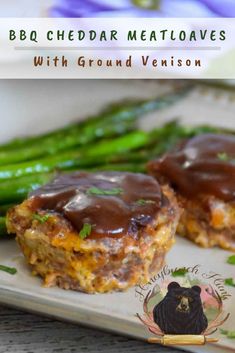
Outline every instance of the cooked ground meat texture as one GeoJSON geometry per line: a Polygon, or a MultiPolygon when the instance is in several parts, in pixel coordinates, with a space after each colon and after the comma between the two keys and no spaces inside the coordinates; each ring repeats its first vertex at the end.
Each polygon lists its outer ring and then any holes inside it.
{"type": "Polygon", "coordinates": [[[77,172],[58,176],[54,181],[39,189],[20,205],[13,208],[9,211],[7,218],[8,231],[16,234],[16,238],[28,262],[31,266],[35,274],[39,274],[44,280],[44,286],[52,286],[57,285],[65,289],[71,289],[91,293],[102,293],[117,290],[123,290],[140,283],[145,283],[162,267],[167,250],[172,246],[180,212],[174,193],[168,186],[160,187],[156,180],[150,176],[140,174],[111,172],[95,173],[77,172]]]}
{"type": "Polygon", "coordinates": [[[183,210],[178,227],[178,234],[188,238],[203,247],[219,246],[225,249],[235,250],[235,140],[235,135],[204,134],[183,142],[173,151],[156,160],[149,162],[148,167],[149,172],[163,183],[168,183],[173,187],[176,192],[178,200],[183,210]]]}

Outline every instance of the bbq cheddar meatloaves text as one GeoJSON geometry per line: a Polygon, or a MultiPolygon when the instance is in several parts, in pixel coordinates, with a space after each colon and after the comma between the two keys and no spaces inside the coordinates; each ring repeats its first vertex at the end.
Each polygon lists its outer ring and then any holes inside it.
{"type": "Polygon", "coordinates": [[[223,248],[228,249],[235,250],[235,135],[228,135],[206,134],[191,139],[182,143],[176,150],[168,153],[160,159],[150,162],[148,166],[150,173],[158,178],[163,183],[168,183],[174,188],[178,195],[178,199],[184,210],[181,217],[178,228],[178,233],[187,237],[203,247],[209,247],[217,245],[223,248]]]}
{"type": "Polygon", "coordinates": [[[63,288],[83,291],[88,293],[105,292],[116,290],[123,290],[138,283],[144,283],[148,281],[151,275],[160,269],[164,261],[165,254],[172,244],[180,213],[173,191],[167,185],[161,188],[153,177],[140,174],[112,172],[96,173],[75,172],[71,174],[60,175],[55,180],[31,194],[29,198],[20,205],[13,208],[9,211],[7,219],[8,231],[16,233],[18,242],[27,260],[32,267],[35,274],[39,274],[44,280],[46,286],[58,285],[63,288]]]}

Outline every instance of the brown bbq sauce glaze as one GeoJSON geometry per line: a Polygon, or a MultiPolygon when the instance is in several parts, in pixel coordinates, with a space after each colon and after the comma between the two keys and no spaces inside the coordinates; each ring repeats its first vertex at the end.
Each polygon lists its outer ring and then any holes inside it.
{"type": "Polygon", "coordinates": [[[197,198],[200,195],[205,194],[212,195],[225,201],[235,201],[235,136],[230,135],[205,134],[193,138],[184,142],[174,151],[168,153],[160,159],[149,162],[149,169],[152,174],[165,177],[170,183],[174,187],[181,193],[187,197],[197,198]]]}
{"type": "Polygon", "coordinates": [[[160,209],[168,201],[163,196],[159,185],[154,178],[141,174],[112,172],[96,173],[75,172],[75,173],[60,175],[51,182],[30,194],[37,208],[44,210],[58,212],[71,222],[76,231],[80,232],[84,224],[88,223],[92,225],[92,230],[89,238],[100,237],[119,237],[127,233],[136,237],[139,229],[151,223],[160,209]],[[98,195],[91,193],[91,188],[97,188],[102,191],[106,190],[120,189],[118,195],[98,195]]]}

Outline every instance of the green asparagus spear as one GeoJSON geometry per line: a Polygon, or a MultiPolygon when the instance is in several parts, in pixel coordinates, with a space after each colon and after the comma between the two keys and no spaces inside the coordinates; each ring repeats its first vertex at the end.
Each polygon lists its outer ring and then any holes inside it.
{"type": "Polygon", "coordinates": [[[122,164],[109,164],[103,165],[88,169],[88,171],[92,171],[90,172],[97,171],[120,171],[125,172],[123,171],[129,172],[142,173],[146,172],[146,164],[144,163],[126,163],[122,164]]]}
{"type": "MultiPolygon", "coordinates": [[[[53,179],[53,174],[45,173],[46,174],[32,175],[13,180],[9,182],[8,181],[0,183],[0,203],[4,202],[0,206],[0,211],[4,216],[7,211],[17,203],[23,201],[28,195],[32,191],[38,188],[53,179]],[[11,201],[15,203],[4,203],[11,201]]],[[[117,163],[115,164],[107,164],[96,166],[97,167],[86,168],[82,169],[89,172],[98,171],[119,171],[142,172],[146,172],[145,163],[117,163]]]]}
{"type": "Polygon", "coordinates": [[[0,180],[5,180],[33,174],[46,173],[56,170],[65,170],[71,168],[82,168],[91,165],[98,164],[99,157],[108,156],[113,154],[124,153],[136,149],[149,143],[149,134],[142,131],[136,131],[112,140],[103,141],[91,146],[84,151],[72,151],[44,158],[38,160],[4,166],[0,166],[0,180]]]}
{"type": "Polygon", "coordinates": [[[177,120],[173,120],[166,124],[161,128],[156,128],[150,132],[151,138],[150,136],[151,144],[151,151],[149,155],[149,159],[159,156],[175,146],[183,139],[188,138],[205,133],[220,133],[224,132],[227,133],[229,132],[215,127],[204,125],[197,126],[193,127],[181,125],[177,120]]]}
{"type": "MultiPolygon", "coordinates": [[[[91,149],[91,155],[86,157],[84,161],[80,160],[80,168],[88,170],[114,170],[118,170],[141,171],[145,172],[144,163],[164,152],[175,144],[184,137],[190,137],[196,134],[207,132],[218,132],[213,128],[205,126],[200,126],[195,128],[187,127],[179,125],[177,121],[173,121],[159,128],[155,129],[149,134],[150,138],[150,143],[136,151],[131,151],[127,153],[111,154],[112,152],[116,152],[116,143],[114,143],[110,146],[115,146],[115,150],[110,150],[108,156],[106,150],[107,146],[107,142],[101,143],[98,146],[91,149]],[[96,159],[94,157],[94,153],[100,157],[96,159]]],[[[9,206],[5,205],[6,202],[19,202],[23,200],[30,191],[42,185],[52,178],[52,174],[44,173],[42,174],[31,174],[11,180],[2,181],[0,184],[0,204],[4,204],[0,208],[0,215],[4,215],[9,206]]],[[[72,171],[77,169],[77,167],[73,165],[72,171]]],[[[62,162],[62,157],[60,156],[58,161],[62,162]]]]}
{"type": "MultiPolygon", "coordinates": [[[[0,146],[0,153],[12,151],[11,161],[7,163],[16,162],[16,157],[13,153],[15,149],[24,148],[22,152],[22,157],[31,159],[39,156],[39,150],[35,148],[40,145],[43,150],[48,149],[47,153],[52,154],[57,153],[57,151],[76,145],[82,144],[93,141],[97,137],[109,136],[113,134],[112,125],[117,123],[121,133],[130,128],[131,124],[136,121],[136,119],[142,115],[152,111],[162,109],[174,103],[181,98],[185,96],[189,90],[187,87],[166,95],[148,100],[142,100],[127,102],[121,102],[110,107],[105,111],[87,120],[76,124],[72,124],[66,127],[44,135],[33,137],[27,137],[14,140],[4,145],[0,146]],[[27,148],[33,147],[31,155],[27,148]],[[58,150],[55,145],[59,143],[58,150]],[[106,129],[112,130],[108,132],[108,134],[106,129]],[[60,141],[64,139],[66,141],[60,141]]],[[[5,163],[4,154],[0,155],[0,162],[5,163]]]]}
{"type": "Polygon", "coordinates": [[[0,217],[5,216],[8,210],[15,205],[15,201],[14,203],[8,203],[0,205],[0,217]]]}
{"type": "Polygon", "coordinates": [[[47,173],[44,174],[38,174],[27,176],[20,178],[14,179],[10,181],[4,181],[0,183],[0,204],[8,204],[12,202],[16,203],[21,201],[27,196],[29,192],[34,190],[41,186],[42,185],[50,181],[53,177],[53,174],[47,173]]]}
{"type": "Polygon", "coordinates": [[[78,129],[74,129],[69,135],[52,137],[53,139],[44,140],[43,143],[35,144],[21,148],[8,151],[0,151],[0,165],[4,165],[22,162],[23,161],[27,161],[35,159],[49,155],[53,155],[73,147],[88,144],[93,141],[97,139],[99,133],[99,137],[110,137],[119,135],[127,132],[133,130],[133,124],[129,122],[118,122],[111,124],[104,125],[104,121],[102,124],[97,124],[96,126],[80,128],[79,132],[78,129]]]}
{"type": "Polygon", "coordinates": [[[6,218],[4,217],[0,217],[0,237],[7,234],[6,225],[6,218]]]}
{"type": "MultiPolygon", "coordinates": [[[[43,173],[41,174],[35,174],[23,176],[15,179],[8,180],[4,180],[0,182],[0,215],[5,215],[6,211],[13,205],[10,202],[14,203],[22,201],[27,196],[29,192],[46,183],[53,178],[54,173],[43,173]]],[[[95,162],[93,157],[87,157],[86,162],[87,166],[85,166],[81,169],[90,171],[95,170],[119,170],[118,167],[120,170],[139,171],[143,171],[145,170],[144,166],[148,159],[149,153],[140,151],[105,156],[101,156],[95,162]]],[[[73,171],[78,170],[78,168],[72,168],[67,171],[73,171]]]]}
{"type": "MultiPolygon", "coordinates": [[[[120,170],[134,170],[139,171],[138,166],[140,163],[140,170],[144,171],[143,164],[147,162],[149,159],[154,158],[163,153],[174,145],[180,140],[185,137],[190,137],[196,134],[204,132],[214,132],[214,128],[201,126],[194,128],[190,128],[179,125],[177,121],[173,121],[164,125],[165,126],[153,130],[149,135],[150,139],[150,143],[139,149],[125,153],[111,154],[111,152],[116,152],[116,143],[111,146],[115,146],[115,150],[110,149],[109,154],[100,155],[106,152],[107,142],[101,143],[97,146],[91,149],[91,155],[79,160],[80,168],[88,170],[98,170],[102,168],[108,170],[118,170],[118,167],[123,168],[120,170]],[[93,158],[92,153],[99,154],[99,158],[93,158]]],[[[16,179],[4,180],[0,183],[0,204],[8,202],[15,202],[23,200],[30,190],[35,189],[37,184],[39,186],[47,182],[51,178],[51,174],[44,171],[44,174],[30,174],[16,179]]],[[[76,163],[72,163],[71,171],[78,169],[76,163]]],[[[62,163],[62,156],[60,156],[58,160],[62,163]]],[[[44,164],[46,161],[44,158],[44,164]]]]}

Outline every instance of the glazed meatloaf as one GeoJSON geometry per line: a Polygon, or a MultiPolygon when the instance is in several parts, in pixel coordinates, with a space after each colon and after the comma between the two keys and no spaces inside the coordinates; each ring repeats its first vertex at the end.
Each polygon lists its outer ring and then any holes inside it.
{"type": "Polygon", "coordinates": [[[161,179],[161,183],[167,182],[174,188],[177,194],[178,200],[183,209],[183,211],[178,228],[178,233],[188,238],[203,247],[219,246],[225,249],[235,250],[235,135],[228,135],[206,134],[185,141],[173,151],[168,153],[160,159],[150,162],[148,166],[151,174],[161,179]]]}
{"type": "Polygon", "coordinates": [[[40,188],[20,205],[11,209],[8,214],[7,221],[8,231],[16,234],[16,238],[28,262],[32,267],[34,274],[39,274],[44,280],[45,287],[57,285],[65,289],[71,289],[91,293],[123,290],[138,283],[145,283],[162,267],[166,253],[173,243],[180,212],[173,192],[167,185],[161,188],[158,183],[153,177],[141,174],[114,172],[94,173],[76,172],[71,174],[61,175],[47,185],[40,188]]]}

